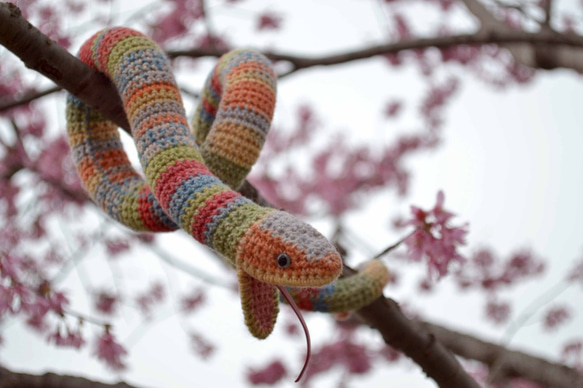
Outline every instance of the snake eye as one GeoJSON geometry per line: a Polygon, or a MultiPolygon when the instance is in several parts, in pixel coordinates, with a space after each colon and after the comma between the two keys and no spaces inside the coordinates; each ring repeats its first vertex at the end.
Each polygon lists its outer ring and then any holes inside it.
{"type": "Polygon", "coordinates": [[[291,258],[285,253],[280,253],[277,258],[277,262],[278,266],[282,268],[286,268],[290,266],[291,262],[291,258]]]}

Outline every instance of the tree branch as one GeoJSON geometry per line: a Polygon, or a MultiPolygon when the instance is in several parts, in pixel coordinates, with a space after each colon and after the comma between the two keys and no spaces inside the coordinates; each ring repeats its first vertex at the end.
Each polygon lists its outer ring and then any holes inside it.
{"type": "Polygon", "coordinates": [[[123,111],[119,95],[113,90],[108,79],[102,74],[91,69],[45,35],[23,18],[20,9],[13,4],[1,2],[0,7],[0,43],[17,56],[24,62],[25,66],[42,74],[54,82],[105,114],[120,126],[127,129],[129,125],[123,111]]]}
{"type": "Polygon", "coordinates": [[[500,375],[507,378],[522,377],[546,387],[563,388],[583,387],[583,375],[579,374],[575,369],[521,352],[510,350],[502,346],[483,341],[467,334],[453,331],[441,326],[427,322],[419,322],[421,326],[436,336],[437,340],[460,357],[479,361],[489,366],[500,365],[503,371],[500,375]]]}
{"type": "MultiPolygon", "coordinates": [[[[129,126],[118,95],[107,79],[84,64],[54,43],[23,19],[17,7],[6,3],[0,3],[0,42],[21,58],[28,67],[42,73],[70,92],[78,96],[129,132],[129,126]]],[[[372,304],[358,311],[357,315],[368,325],[376,329],[382,334],[384,341],[413,359],[432,378],[442,387],[478,387],[477,383],[468,375],[450,352],[436,339],[435,335],[409,320],[402,313],[397,303],[388,299],[380,298],[372,304]]],[[[471,35],[461,35],[404,41],[318,58],[309,58],[273,53],[268,54],[272,59],[288,61],[295,66],[294,71],[315,66],[333,65],[401,51],[431,47],[444,48],[459,45],[470,45],[500,43],[560,44],[568,46],[583,47],[583,37],[540,33],[535,34],[519,31],[505,31],[501,33],[493,31],[471,35]]],[[[187,52],[176,51],[168,53],[172,58],[181,55],[198,56],[217,56],[223,53],[218,50],[191,50],[187,52]]],[[[251,185],[246,185],[247,195],[260,202],[265,202],[251,185]]],[[[347,275],[351,272],[346,268],[347,275]]]]}
{"type": "Polygon", "coordinates": [[[57,92],[63,89],[57,86],[54,86],[42,91],[34,91],[27,94],[19,98],[13,99],[5,99],[0,102],[0,112],[8,110],[19,106],[24,105],[35,100],[57,92]]]}
{"type": "MultiPolygon", "coordinates": [[[[525,66],[533,68],[546,69],[567,68],[572,69],[580,73],[583,72],[583,52],[580,45],[576,45],[539,41],[538,44],[524,44],[529,42],[510,41],[506,42],[498,42],[511,53],[515,62],[525,66]]],[[[495,31],[503,36],[519,31],[513,29],[498,19],[478,0],[462,0],[467,9],[478,19],[481,25],[480,32],[488,34],[495,31]]],[[[580,39],[581,37],[577,35],[569,33],[563,34],[553,30],[550,26],[551,8],[551,4],[550,0],[545,0],[546,19],[540,31],[532,35],[544,35],[564,38],[569,40],[572,38],[580,39]]]]}
{"type": "MultiPolygon", "coordinates": [[[[0,42],[22,60],[28,68],[37,71],[95,108],[129,133],[129,125],[121,107],[121,102],[117,93],[111,84],[103,75],[87,66],[43,34],[22,17],[20,11],[15,5],[8,3],[0,3],[0,42]]],[[[501,22],[496,21],[497,28],[492,28],[473,34],[465,34],[437,37],[412,39],[372,46],[357,50],[317,57],[306,57],[274,52],[265,53],[273,60],[289,62],[293,67],[289,72],[279,75],[282,77],[303,69],[319,66],[331,66],[409,50],[433,48],[443,49],[459,45],[512,44],[528,44],[528,46],[541,47],[546,50],[550,47],[557,51],[558,59],[553,61],[535,61],[532,53],[523,57],[519,62],[534,68],[549,68],[564,67],[583,72],[583,60],[573,57],[573,53],[580,53],[583,57],[583,37],[572,34],[561,34],[549,31],[534,33],[510,29],[501,22]]],[[[224,54],[225,50],[204,48],[206,49],[174,50],[166,52],[170,58],[185,56],[197,58],[210,56],[217,57],[224,54]]],[[[26,97],[22,102],[12,101],[0,106],[0,112],[40,97],[54,89],[26,97]]],[[[488,11],[480,3],[473,0],[463,0],[467,4],[478,4],[474,12],[481,15],[478,9],[488,11]]]]}
{"type": "MultiPolygon", "coordinates": [[[[455,46],[471,45],[470,46],[493,44],[527,44],[535,46],[562,45],[568,48],[583,48],[583,37],[578,35],[554,33],[543,31],[535,33],[511,29],[505,25],[503,29],[493,29],[483,30],[477,33],[410,39],[384,44],[376,45],[356,50],[336,54],[317,57],[306,57],[274,52],[265,52],[266,56],[275,61],[287,61],[294,67],[288,72],[279,76],[284,76],[299,70],[317,66],[328,66],[341,64],[388,54],[394,54],[404,51],[433,48],[443,49],[455,46]]],[[[193,57],[222,55],[222,51],[203,49],[194,49],[190,50],[173,50],[167,51],[168,56],[172,58],[183,56],[193,57]]]]}
{"type": "Polygon", "coordinates": [[[7,388],[137,388],[124,382],[120,382],[115,384],[107,384],[79,377],[66,375],[60,375],[52,373],[46,373],[42,375],[36,375],[14,372],[0,366],[0,387],[7,388]]]}
{"type": "Polygon", "coordinates": [[[433,333],[416,325],[403,314],[397,302],[381,297],[371,304],[357,311],[355,315],[370,327],[379,331],[385,343],[404,353],[422,368],[426,375],[430,377],[441,387],[464,387],[479,388],[478,384],[463,368],[454,356],[442,343],[438,341],[433,333]]]}
{"type": "Polygon", "coordinates": [[[545,15],[544,25],[550,27],[550,24],[552,16],[552,0],[543,0],[542,5],[545,15]]]}

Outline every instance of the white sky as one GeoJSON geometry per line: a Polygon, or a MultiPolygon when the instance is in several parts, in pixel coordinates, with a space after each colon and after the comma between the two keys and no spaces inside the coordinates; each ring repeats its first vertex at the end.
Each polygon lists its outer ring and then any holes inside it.
{"type": "MultiPolygon", "coordinates": [[[[459,222],[470,222],[469,247],[492,246],[503,258],[521,247],[532,247],[537,254],[549,260],[547,275],[501,296],[512,299],[517,313],[561,279],[582,252],[581,233],[583,178],[582,169],[583,111],[576,105],[583,100],[583,82],[574,72],[562,70],[540,73],[532,84],[496,91],[452,67],[441,74],[462,74],[463,85],[445,114],[444,143],[437,151],[420,155],[408,162],[414,173],[409,198],[397,199],[393,192],[381,192],[368,199],[362,211],[345,217],[346,225],[379,251],[399,237],[387,227],[396,214],[406,214],[411,203],[427,208],[433,206],[438,189],[446,193],[446,208],[456,212],[459,222]]],[[[279,386],[290,387],[301,366],[305,344],[302,337],[293,341],[283,336],[281,323],[290,317],[284,311],[274,334],[262,343],[249,336],[243,324],[237,294],[214,286],[210,291],[207,305],[186,322],[173,315],[146,328],[140,337],[134,331],[140,317],[131,309],[123,313],[114,330],[121,340],[131,338],[129,369],[121,378],[142,387],[241,386],[246,365],[263,365],[276,354],[289,363],[292,376],[279,386]],[[191,327],[220,346],[216,354],[207,362],[192,356],[182,327],[191,327]]],[[[416,68],[388,69],[382,59],[371,59],[348,65],[301,71],[279,83],[276,122],[284,126],[300,103],[313,103],[327,131],[344,131],[356,141],[386,142],[396,133],[420,126],[413,119],[424,87],[416,68]],[[392,97],[406,98],[404,122],[384,121],[382,115],[383,104],[392,97]]],[[[319,55],[378,42],[385,34],[379,1],[273,1],[245,1],[230,11],[217,1],[210,1],[215,29],[231,34],[238,45],[275,48],[300,54],[319,55]],[[253,24],[252,9],[278,11],[285,17],[283,33],[261,35],[247,32],[253,24]]],[[[483,320],[483,299],[474,294],[462,295],[445,279],[442,290],[433,297],[414,293],[414,284],[425,271],[420,265],[401,268],[405,285],[394,291],[389,287],[386,294],[413,305],[433,320],[496,342],[502,338],[505,327],[494,328],[483,320]]],[[[110,381],[119,378],[89,356],[90,350],[79,352],[55,349],[17,323],[4,329],[5,344],[0,349],[0,362],[13,369],[38,373],[47,370],[110,381]]],[[[537,321],[524,327],[515,335],[511,346],[552,358],[556,356],[565,339],[583,335],[582,303],[580,287],[572,287],[558,299],[578,310],[578,315],[558,333],[543,334],[537,321]]],[[[152,279],[169,279],[170,293],[188,292],[193,281],[161,264],[151,253],[141,251],[112,264],[127,288],[144,289],[152,279]]],[[[367,377],[351,380],[349,386],[434,387],[413,364],[402,361],[399,367],[380,365],[367,377]]],[[[209,258],[203,250],[177,233],[164,239],[165,250],[226,280],[222,265],[209,258]]],[[[84,262],[82,271],[89,275],[91,287],[111,280],[111,271],[103,266],[98,255],[84,262]]],[[[64,285],[72,292],[77,310],[88,311],[79,273],[73,272],[64,285]]],[[[328,318],[311,316],[308,322],[315,346],[330,336],[328,318]]],[[[199,88],[212,61],[204,61],[192,75],[177,76],[192,89],[199,88]]],[[[318,386],[335,386],[342,374],[337,370],[316,381],[318,386]]],[[[418,6],[416,17],[432,26],[436,23],[418,6]]],[[[378,334],[363,332],[362,339],[380,345],[378,334]]],[[[319,220],[313,224],[328,233],[331,225],[319,220]]],[[[55,127],[63,128],[63,116],[56,118],[55,127]]],[[[64,113],[64,98],[60,95],[58,104],[64,113]]],[[[470,22],[455,18],[465,29],[470,22]]],[[[172,312],[168,304],[159,316],[172,312]]]]}

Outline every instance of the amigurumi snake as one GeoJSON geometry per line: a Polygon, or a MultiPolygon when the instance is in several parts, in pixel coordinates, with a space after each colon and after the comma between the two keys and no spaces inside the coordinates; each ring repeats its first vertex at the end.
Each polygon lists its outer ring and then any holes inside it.
{"type": "Polygon", "coordinates": [[[76,97],[69,95],[67,101],[67,129],[74,160],[84,185],[93,200],[114,219],[136,231],[163,232],[180,228],[224,258],[237,270],[245,321],[251,333],[258,338],[265,338],[271,333],[278,313],[278,288],[286,287],[302,308],[316,311],[339,312],[357,309],[377,299],[388,279],[388,272],[382,263],[373,260],[360,274],[337,281],[343,262],[334,247],[316,230],[285,212],[259,206],[236,191],[257,159],[270,126],[275,104],[276,76],[269,61],[262,55],[252,50],[235,50],[220,59],[206,82],[201,101],[193,120],[193,133],[187,123],[181,97],[168,61],[162,50],[145,35],[127,28],[108,28],[97,33],[84,43],[79,53],[80,60],[109,77],[120,94],[138,152],[145,179],[132,167],[122,146],[117,126],[76,97]]]}

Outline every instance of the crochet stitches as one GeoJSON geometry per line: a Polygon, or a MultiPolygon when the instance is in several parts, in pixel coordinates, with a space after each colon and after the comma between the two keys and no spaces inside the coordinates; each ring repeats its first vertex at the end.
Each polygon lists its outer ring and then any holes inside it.
{"type": "Polygon", "coordinates": [[[329,284],[337,278],[342,268],[341,258],[332,245],[312,227],[284,212],[259,206],[233,190],[239,187],[258,157],[269,128],[275,104],[275,75],[268,60],[259,53],[249,50],[237,50],[222,56],[207,80],[202,99],[193,119],[194,134],[189,130],[180,94],[167,59],[161,49],[145,35],[127,28],[111,28],[99,32],[85,42],[78,54],[81,60],[109,77],[119,91],[139,155],[145,179],[133,169],[122,146],[116,126],[77,98],[69,94],[67,102],[67,129],[74,159],[80,176],[92,199],[110,216],[133,230],[156,232],[183,229],[199,242],[212,249],[237,268],[245,321],[254,337],[265,338],[271,331],[278,313],[278,292],[275,286],[289,286],[305,308],[322,311],[347,311],[361,307],[380,295],[388,279],[388,272],[384,266],[375,264],[376,277],[367,271],[321,289],[315,288],[329,284]],[[321,294],[325,296],[325,303],[304,302],[321,294]]]}

